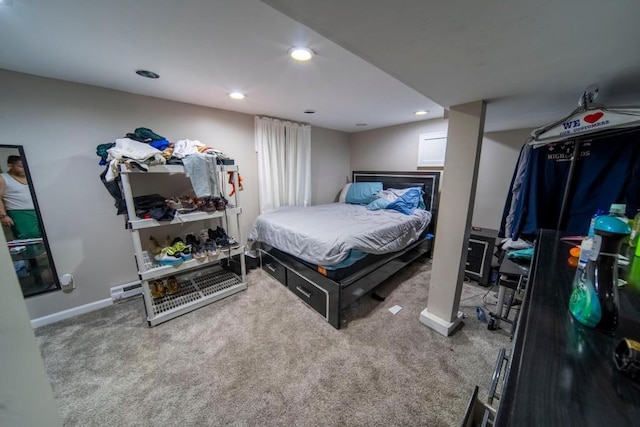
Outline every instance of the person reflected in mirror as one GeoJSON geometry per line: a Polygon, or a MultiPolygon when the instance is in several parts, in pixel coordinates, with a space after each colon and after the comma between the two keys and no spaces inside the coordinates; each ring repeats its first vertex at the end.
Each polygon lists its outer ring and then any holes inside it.
{"type": "Polygon", "coordinates": [[[31,195],[28,181],[21,157],[16,155],[10,155],[7,160],[8,172],[0,174],[0,221],[3,227],[11,227],[15,239],[23,239],[38,238],[42,237],[37,216],[31,195]]]}

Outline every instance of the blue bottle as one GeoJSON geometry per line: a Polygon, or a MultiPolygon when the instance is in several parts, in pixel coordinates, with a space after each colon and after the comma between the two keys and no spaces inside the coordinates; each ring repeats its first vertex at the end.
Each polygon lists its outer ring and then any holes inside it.
{"type": "Polygon", "coordinates": [[[595,222],[597,218],[598,217],[606,214],[607,212],[603,209],[597,209],[596,213],[593,215],[590,221],[590,226],[588,231],[588,235],[589,237],[593,237],[595,233],[594,232],[595,222]]]}

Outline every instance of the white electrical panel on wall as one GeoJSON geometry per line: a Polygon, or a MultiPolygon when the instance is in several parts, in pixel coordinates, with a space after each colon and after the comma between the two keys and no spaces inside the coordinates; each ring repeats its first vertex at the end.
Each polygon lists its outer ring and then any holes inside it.
{"type": "Polygon", "coordinates": [[[444,166],[446,149],[447,136],[447,132],[435,132],[431,133],[419,134],[419,140],[418,167],[433,167],[435,166],[440,167],[444,166]]]}

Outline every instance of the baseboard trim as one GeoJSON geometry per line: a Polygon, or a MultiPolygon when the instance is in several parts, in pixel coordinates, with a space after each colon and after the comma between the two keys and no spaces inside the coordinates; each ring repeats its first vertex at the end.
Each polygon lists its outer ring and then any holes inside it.
{"type": "Polygon", "coordinates": [[[444,336],[447,337],[453,334],[457,329],[460,325],[461,321],[458,317],[453,322],[449,322],[429,312],[426,307],[420,314],[420,322],[444,336]]]}
{"type": "Polygon", "coordinates": [[[69,309],[31,320],[31,325],[33,329],[50,324],[66,319],[83,314],[109,306],[113,304],[113,300],[110,298],[101,300],[69,309]]]}

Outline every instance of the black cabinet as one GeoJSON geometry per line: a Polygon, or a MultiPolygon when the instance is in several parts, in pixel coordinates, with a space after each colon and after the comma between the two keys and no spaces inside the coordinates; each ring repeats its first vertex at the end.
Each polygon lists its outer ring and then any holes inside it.
{"type": "Polygon", "coordinates": [[[473,227],[471,231],[467,249],[467,254],[465,270],[465,274],[470,278],[477,281],[482,286],[489,286],[491,275],[491,263],[498,231],[493,229],[473,227]]]}

